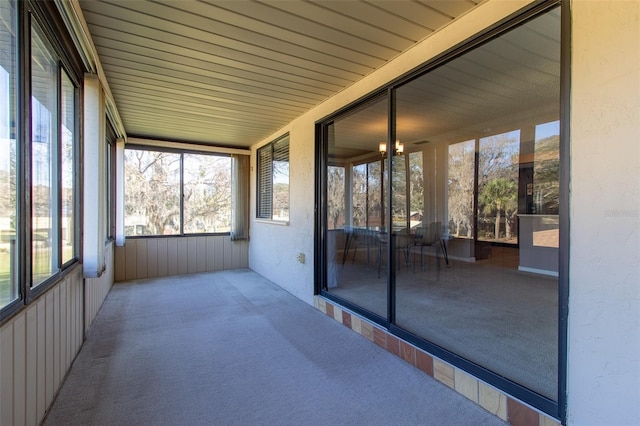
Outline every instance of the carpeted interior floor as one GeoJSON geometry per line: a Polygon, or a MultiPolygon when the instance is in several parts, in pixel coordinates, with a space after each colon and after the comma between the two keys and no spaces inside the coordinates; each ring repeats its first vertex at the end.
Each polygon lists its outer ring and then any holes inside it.
{"type": "MultiPolygon", "coordinates": [[[[448,268],[441,259],[439,265],[434,257],[427,256],[424,273],[419,263],[414,270],[412,262],[419,258],[411,254],[409,267],[403,263],[403,255],[399,253],[396,280],[397,291],[396,312],[397,325],[440,346],[552,399],[557,399],[558,315],[558,300],[557,279],[517,271],[517,259],[510,259],[513,250],[504,249],[492,259],[473,263],[451,260],[448,268]]],[[[329,288],[330,292],[366,309],[385,317],[387,296],[386,271],[378,278],[377,258],[373,256],[368,264],[364,249],[353,262],[349,261],[337,268],[337,286],[329,288]]]]}
{"type": "Polygon", "coordinates": [[[502,421],[447,387],[308,305],[249,269],[135,281],[114,285],[94,323],[85,343],[43,424],[47,426],[58,425],[443,425],[505,425],[502,421]]]}

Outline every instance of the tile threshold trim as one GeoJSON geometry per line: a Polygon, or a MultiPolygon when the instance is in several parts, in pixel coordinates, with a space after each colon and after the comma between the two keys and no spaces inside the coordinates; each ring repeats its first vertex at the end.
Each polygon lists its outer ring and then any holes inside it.
{"type": "Polygon", "coordinates": [[[395,355],[482,407],[482,408],[514,426],[561,426],[558,421],[518,400],[487,384],[473,376],[443,361],[405,341],[391,334],[386,330],[354,313],[343,308],[320,296],[316,295],[314,299],[314,306],[318,310],[395,355]]]}

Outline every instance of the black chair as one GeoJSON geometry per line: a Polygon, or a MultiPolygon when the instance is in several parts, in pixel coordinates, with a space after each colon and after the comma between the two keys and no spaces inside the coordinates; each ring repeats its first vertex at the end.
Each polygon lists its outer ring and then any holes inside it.
{"type": "Polygon", "coordinates": [[[349,250],[353,249],[352,264],[355,263],[357,252],[359,247],[364,247],[367,251],[367,264],[371,263],[371,248],[377,248],[378,244],[377,237],[376,238],[377,231],[365,228],[353,227],[345,227],[346,238],[345,245],[345,249],[343,254],[342,263],[343,267],[348,254],[349,250]]]}

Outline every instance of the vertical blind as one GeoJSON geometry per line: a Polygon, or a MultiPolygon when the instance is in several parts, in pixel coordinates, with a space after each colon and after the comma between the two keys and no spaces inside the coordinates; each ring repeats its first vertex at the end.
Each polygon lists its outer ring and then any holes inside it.
{"type": "Polygon", "coordinates": [[[289,159],[289,137],[287,135],[261,148],[257,152],[257,203],[257,218],[273,219],[273,187],[276,170],[274,163],[284,162],[288,163],[289,159]]]}

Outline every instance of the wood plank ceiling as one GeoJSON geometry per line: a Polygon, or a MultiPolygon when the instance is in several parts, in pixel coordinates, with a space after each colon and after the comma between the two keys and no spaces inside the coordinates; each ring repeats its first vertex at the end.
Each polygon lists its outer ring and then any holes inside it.
{"type": "Polygon", "coordinates": [[[81,0],[80,4],[128,136],[134,137],[245,148],[263,139],[324,100],[354,83],[479,4],[482,0],[425,0],[257,1],[184,0],[174,1],[107,1],[81,0]]]}

